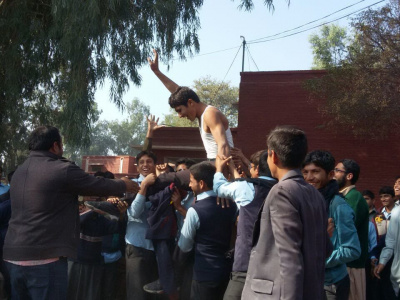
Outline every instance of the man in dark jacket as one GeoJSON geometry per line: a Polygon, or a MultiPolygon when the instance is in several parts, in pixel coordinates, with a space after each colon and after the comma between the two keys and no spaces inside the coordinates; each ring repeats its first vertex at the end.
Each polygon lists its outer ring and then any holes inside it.
{"type": "Polygon", "coordinates": [[[118,195],[124,192],[137,192],[139,185],[127,179],[117,180],[95,177],[88,174],[71,162],[63,158],[63,146],[60,134],[57,128],[49,126],[42,126],[35,129],[30,136],[29,141],[30,154],[26,161],[16,170],[11,188],[12,208],[12,215],[5,241],[4,250],[4,259],[10,272],[13,298],[22,299],[65,299],[67,292],[67,262],[66,257],[76,258],[79,233],[78,195],[95,195],[99,196],[118,195]]]}

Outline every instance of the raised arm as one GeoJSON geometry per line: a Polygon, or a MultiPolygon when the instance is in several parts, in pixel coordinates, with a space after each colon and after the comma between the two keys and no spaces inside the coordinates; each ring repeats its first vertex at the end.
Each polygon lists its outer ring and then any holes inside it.
{"type": "Polygon", "coordinates": [[[230,148],[225,132],[226,130],[223,123],[222,117],[222,113],[216,109],[212,110],[210,108],[204,116],[204,122],[209,128],[213,136],[216,143],[217,143],[218,151],[217,155],[221,157],[230,157],[230,148]]]}
{"type": "Polygon", "coordinates": [[[149,57],[148,56],[148,61],[151,69],[164,85],[171,93],[173,93],[177,90],[179,86],[173,81],[165,75],[159,70],[158,61],[158,54],[154,48],[153,50],[154,56],[154,60],[153,60],[149,57]]]}
{"type": "Polygon", "coordinates": [[[162,127],[167,127],[164,125],[158,125],[159,118],[155,119],[155,117],[154,115],[151,115],[147,116],[147,132],[146,136],[142,149],[144,151],[152,151],[152,144],[153,132],[158,129],[162,127]]]}

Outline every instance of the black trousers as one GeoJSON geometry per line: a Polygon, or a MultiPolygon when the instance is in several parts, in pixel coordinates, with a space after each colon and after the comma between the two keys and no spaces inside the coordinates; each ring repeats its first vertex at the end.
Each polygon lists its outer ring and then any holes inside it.
{"type": "Polygon", "coordinates": [[[193,280],[192,283],[191,291],[191,295],[190,299],[193,300],[222,300],[229,280],[217,281],[199,281],[193,280]]]}
{"type": "Polygon", "coordinates": [[[147,293],[143,290],[143,286],[154,281],[158,278],[157,266],[156,257],[154,252],[146,249],[127,244],[126,249],[126,277],[127,299],[130,300],[148,300],[153,298],[151,294],[147,293]]]}
{"type": "Polygon", "coordinates": [[[163,288],[164,292],[168,295],[172,294],[176,292],[176,286],[175,281],[173,260],[172,257],[174,245],[174,239],[170,240],[153,240],[153,243],[157,259],[159,278],[161,285],[163,288]]]}
{"type": "Polygon", "coordinates": [[[224,300],[239,300],[241,299],[242,293],[245,283],[247,273],[245,272],[232,272],[230,278],[227,288],[224,295],[224,300]]]}

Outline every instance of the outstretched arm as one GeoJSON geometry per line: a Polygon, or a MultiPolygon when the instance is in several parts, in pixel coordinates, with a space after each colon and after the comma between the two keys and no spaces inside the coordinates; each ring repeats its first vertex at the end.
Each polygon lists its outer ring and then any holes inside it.
{"type": "Polygon", "coordinates": [[[148,56],[148,61],[151,69],[164,85],[171,93],[173,93],[177,90],[179,86],[173,81],[165,75],[159,70],[158,61],[158,54],[154,48],[153,50],[154,56],[154,60],[153,60],[149,57],[148,56]]]}

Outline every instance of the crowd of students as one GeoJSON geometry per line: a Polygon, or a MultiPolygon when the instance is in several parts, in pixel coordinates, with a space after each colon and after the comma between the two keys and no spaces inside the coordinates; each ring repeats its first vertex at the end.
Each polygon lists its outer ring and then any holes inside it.
{"type": "MultiPolygon", "coordinates": [[[[117,197],[81,197],[79,202],[80,218],[79,242],[76,255],[68,260],[68,299],[242,299],[253,299],[244,291],[252,248],[256,246],[254,227],[267,197],[277,181],[271,173],[268,162],[272,155],[268,150],[256,152],[248,160],[239,149],[233,148],[231,157],[218,157],[214,163],[207,161],[198,163],[188,158],[177,160],[174,165],[157,165],[157,157],[150,151],[141,151],[137,157],[139,177],[133,180],[139,183],[140,189],[137,194],[121,194],[117,197]]],[[[324,292],[327,299],[398,299],[398,262],[393,254],[392,240],[388,250],[387,235],[392,213],[396,211],[400,194],[400,177],[395,179],[394,186],[384,186],[379,191],[380,202],[376,201],[374,193],[368,190],[359,192],[354,188],[361,170],[355,160],[345,159],[337,163],[328,151],[312,151],[307,154],[300,168],[305,181],[322,194],[325,204],[323,211],[329,219],[326,231],[332,244],[324,268],[324,292]]],[[[23,300],[16,281],[10,287],[9,274],[3,260],[3,296],[23,300]]],[[[4,191],[1,206],[2,225],[9,218],[4,213],[3,204],[11,204],[4,191]]],[[[109,172],[98,172],[94,176],[113,179],[114,175],[109,172]]],[[[268,294],[265,282],[259,295],[268,294]]],[[[322,298],[314,294],[313,299],[322,298]]]]}

